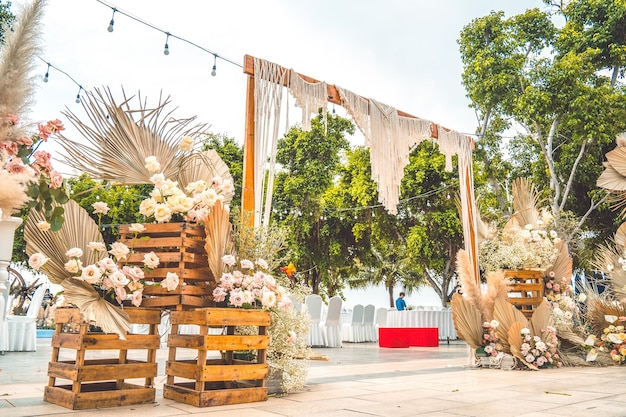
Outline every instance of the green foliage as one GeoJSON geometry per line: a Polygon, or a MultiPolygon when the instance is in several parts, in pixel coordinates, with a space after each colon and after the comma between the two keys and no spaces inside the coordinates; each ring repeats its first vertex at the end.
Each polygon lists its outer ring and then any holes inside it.
{"type": "Polygon", "coordinates": [[[241,198],[243,171],[243,158],[244,154],[243,147],[237,144],[236,140],[224,133],[220,134],[212,133],[207,133],[202,141],[202,150],[214,149],[226,164],[229,168],[231,176],[232,175],[235,188],[235,194],[230,204],[231,208],[239,208],[241,205],[241,198]]]}
{"type": "Polygon", "coordinates": [[[12,13],[10,9],[12,4],[10,1],[4,2],[0,0],[0,44],[4,44],[5,40],[5,32],[12,29],[13,24],[17,18],[12,13]]]}

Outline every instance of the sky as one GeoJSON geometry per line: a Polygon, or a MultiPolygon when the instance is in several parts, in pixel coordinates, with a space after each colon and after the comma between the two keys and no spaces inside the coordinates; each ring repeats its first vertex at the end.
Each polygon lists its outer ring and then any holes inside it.
{"type": "MultiPolygon", "coordinates": [[[[62,112],[69,110],[83,120],[87,120],[80,104],[74,103],[80,87],[62,73],[51,67],[48,83],[42,82],[48,62],[65,72],[86,90],[108,87],[119,102],[124,88],[128,96],[139,92],[151,103],[157,103],[160,94],[170,96],[176,117],[198,116],[196,121],[209,124],[213,133],[224,133],[243,143],[246,78],[241,67],[218,59],[216,76],[210,76],[214,56],[177,39],[169,38],[169,55],[163,55],[166,34],[116,13],[113,33],[107,31],[114,7],[241,65],[245,54],[269,60],[308,76],[336,85],[463,133],[474,133],[477,124],[474,112],[469,107],[461,81],[462,64],[457,42],[461,29],[474,19],[488,14],[493,10],[503,10],[508,17],[534,7],[545,8],[540,0],[268,0],[180,0],[176,2],[161,0],[98,1],[94,0],[50,0],[46,8],[41,37],[43,52],[37,70],[38,85],[29,119],[35,123],[59,117],[66,125],[68,138],[81,140],[62,112]]],[[[438,302],[424,292],[407,296],[408,303],[433,305],[438,302]]],[[[386,305],[387,294],[369,290],[367,294],[377,306],[386,305]]],[[[13,0],[13,11],[17,12],[25,0],[13,0]]]]}

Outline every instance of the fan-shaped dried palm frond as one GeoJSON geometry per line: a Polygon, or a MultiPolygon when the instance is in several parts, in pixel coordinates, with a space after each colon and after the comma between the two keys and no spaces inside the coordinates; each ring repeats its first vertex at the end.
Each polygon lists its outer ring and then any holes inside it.
{"type": "Polygon", "coordinates": [[[86,321],[96,323],[104,332],[111,333],[117,333],[121,339],[125,339],[130,326],[130,320],[128,314],[123,311],[120,307],[115,306],[101,298],[98,293],[91,285],[84,281],[71,278],[64,280],[61,284],[64,289],[64,296],[68,302],[77,306],[86,321]]]}
{"type": "Polygon", "coordinates": [[[618,147],[622,147],[626,146],[626,133],[621,133],[616,136],[616,143],[618,147]]]}
{"type": "Polygon", "coordinates": [[[123,91],[124,100],[121,104],[117,104],[110,90],[101,91],[95,88],[95,92],[87,92],[81,102],[93,126],[86,125],[70,109],[63,113],[83,136],[88,144],[82,144],[59,135],[58,143],[63,147],[62,162],[79,171],[87,173],[93,178],[114,181],[124,184],[147,184],[152,174],[145,166],[145,158],[154,155],[161,165],[161,171],[166,178],[177,178],[182,154],[177,144],[185,136],[195,136],[207,129],[205,123],[189,127],[196,117],[185,119],[175,119],[171,117],[173,111],[165,110],[170,103],[169,98],[160,97],[157,107],[151,108],[138,96],[139,105],[135,110],[129,106],[134,97],[127,98],[123,91]]]}
{"type": "Polygon", "coordinates": [[[511,354],[517,358],[529,368],[533,370],[539,370],[536,366],[527,362],[521,352],[522,339],[521,330],[527,326],[523,323],[519,322],[514,322],[516,323],[512,323],[508,331],[507,338],[508,343],[510,346],[511,354]]]}
{"type": "Polygon", "coordinates": [[[572,275],[572,259],[568,251],[564,241],[561,240],[555,244],[555,248],[558,252],[557,258],[553,263],[551,267],[547,269],[547,273],[554,272],[554,276],[558,279],[564,277],[570,279],[572,275]]]}
{"type": "Polygon", "coordinates": [[[72,275],[63,267],[68,259],[65,253],[71,248],[77,247],[83,249],[82,264],[86,265],[94,263],[101,259],[102,255],[98,255],[95,251],[85,250],[90,242],[97,242],[104,243],[102,236],[97,225],[85,209],[81,208],[75,200],[70,200],[62,206],[65,211],[64,215],[65,220],[60,230],[56,232],[42,231],[37,227],[38,223],[45,220],[43,214],[34,210],[30,211],[24,229],[24,237],[26,241],[26,251],[29,256],[38,251],[51,259],[42,267],[48,274],[50,281],[58,284],[72,275]]]}
{"type": "MultiPolygon", "coordinates": [[[[233,179],[228,166],[214,149],[211,149],[203,152],[192,153],[182,158],[179,172],[177,177],[180,189],[184,189],[189,183],[196,181],[203,180],[210,184],[214,177],[220,177],[224,180],[229,180],[233,183],[233,179]]],[[[223,204],[230,204],[234,195],[234,187],[233,191],[227,194],[221,194],[224,197],[223,204]]]]}
{"type": "Polygon", "coordinates": [[[516,179],[515,179],[512,185],[512,190],[514,213],[511,218],[515,218],[520,226],[523,227],[529,224],[535,226],[540,216],[538,206],[540,202],[540,198],[535,186],[530,180],[521,177],[516,179]]]}
{"type": "Polygon", "coordinates": [[[508,343],[508,334],[512,325],[517,322],[524,324],[524,327],[528,327],[528,321],[524,315],[505,299],[499,299],[501,298],[495,300],[494,307],[494,317],[499,323],[495,330],[496,335],[499,339],[503,347],[502,351],[506,352],[510,352],[510,347],[508,343]]]}
{"type": "Polygon", "coordinates": [[[605,318],[605,316],[626,316],[626,305],[620,302],[611,300],[603,296],[593,295],[587,299],[587,305],[586,322],[591,328],[592,334],[599,335],[603,334],[603,330],[611,324],[605,318]]]}
{"type": "Polygon", "coordinates": [[[622,267],[619,260],[622,256],[622,252],[615,245],[605,244],[600,244],[596,250],[593,258],[590,263],[594,269],[604,272],[610,281],[611,287],[615,294],[621,299],[626,297],[626,272],[622,267]]]}
{"type": "Polygon", "coordinates": [[[506,279],[503,271],[501,270],[494,272],[487,273],[487,292],[482,297],[482,307],[483,319],[486,321],[491,321],[494,317],[494,307],[496,299],[502,299],[506,300],[510,284],[510,280],[506,279]]]}
{"type": "Polygon", "coordinates": [[[597,186],[603,188],[612,192],[621,192],[626,191],[626,178],[618,172],[612,166],[605,164],[605,169],[598,178],[597,182],[597,186]]]}
{"type": "Polygon", "coordinates": [[[451,301],[453,321],[458,335],[462,339],[474,350],[481,346],[483,332],[481,314],[469,301],[459,294],[454,294],[451,301]]]}
{"type": "Polygon", "coordinates": [[[209,267],[216,282],[219,282],[223,272],[223,265],[222,257],[226,254],[230,254],[232,250],[232,225],[229,220],[229,211],[222,205],[220,201],[217,201],[211,210],[205,222],[206,238],[205,249],[207,254],[209,267]]]}
{"type": "Polygon", "coordinates": [[[474,276],[473,268],[468,254],[465,250],[459,250],[457,254],[457,275],[463,292],[467,298],[478,311],[482,311],[482,294],[481,289],[474,276]]]}
{"type": "Polygon", "coordinates": [[[549,334],[546,330],[549,326],[553,326],[553,319],[551,313],[551,308],[548,302],[544,299],[535,309],[529,321],[529,328],[532,334],[536,335],[541,337],[544,342],[548,342],[549,334]]]}
{"type": "MultiPolygon", "coordinates": [[[[17,115],[24,115],[28,111],[36,84],[32,73],[35,67],[35,61],[41,50],[39,39],[46,2],[45,0],[34,0],[18,11],[18,18],[13,30],[5,31],[6,39],[1,49],[0,62],[0,115],[11,113],[17,115]]],[[[3,123],[0,127],[0,137],[11,140],[24,135],[24,130],[12,128],[11,133],[12,137],[8,137],[8,125],[3,123]]]]}
{"type": "Polygon", "coordinates": [[[614,149],[606,153],[607,164],[613,169],[621,176],[626,176],[626,147],[617,147],[614,149]]]}
{"type": "Polygon", "coordinates": [[[614,236],[614,240],[615,242],[619,247],[622,251],[626,248],[626,223],[622,223],[617,230],[614,236]]]}

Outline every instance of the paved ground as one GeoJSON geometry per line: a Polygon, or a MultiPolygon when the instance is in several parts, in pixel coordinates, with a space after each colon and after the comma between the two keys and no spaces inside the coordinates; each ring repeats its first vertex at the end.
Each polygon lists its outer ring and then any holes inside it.
{"type": "Polygon", "coordinates": [[[467,367],[467,346],[458,340],[435,348],[384,349],[374,344],[347,344],[341,349],[315,349],[316,353],[328,356],[329,361],[312,361],[307,386],[300,392],[282,397],[271,397],[265,402],[218,407],[198,408],[164,399],[161,390],[164,380],[164,365],[168,350],[162,348],[158,353],[159,370],[156,401],[152,404],[92,410],[73,411],[43,401],[43,390],[47,382],[47,364],[50,359],[49,339],[39,339],[38,352],[8,352],[0,358],[0,417],[46,416],[115,416],[131,414],[135,416],[211,416],[228,417],[313,416],[317,417],[366,416],[428,416],[432,417],[475,416],[504,417],[508,416],[531,417],[626,417],[626,369],[618,367],[598,368],[594,367],[531,371],[507,371],[491,369],[473,369],[467,367]]]}

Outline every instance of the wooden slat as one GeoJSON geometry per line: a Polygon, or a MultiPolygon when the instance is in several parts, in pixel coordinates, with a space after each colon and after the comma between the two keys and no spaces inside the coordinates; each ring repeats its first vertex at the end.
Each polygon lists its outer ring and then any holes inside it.
{"type": "Polygon", "coordinates": [[[53,387],[45,387],[44,400],[51,403],[73,410],[114,407],[148,403],[154,402],[156,391],[154,388],[147,388],[140,386],[129,384],[124,384],[123,389],[115,389],[115,383],[100,383],[96,384],[86,384],[83,386],[85,391],[78,394],[75,394],[65,386],[53,387]]]}
{"type": "Polygon", "coordinates": [[[179,384],[174,385],[166,384],[163,390],[163,397],[169,399],[198,407],[206,407],[255,402],[264,401],[267,399],[267,392],[266,388],[250,388],[228,389],[221,389],[209,390],[200,392],[183,386],[179,384]]]}
{"type": "Polygon", "coordinates": [[[134,361],[130,361],[124,364],[115,363],[115,359],[105,359],[107,360],[87,361],[85,366],[77,366],[74,362],[68,361],[49,363],[48,375],[73,381],[87,382],[88,381],[103,381],[115,379],[142,378],[157,377],[157,364],[134,361]]]}
{"type": "Polygon", "coordinates": [[[197,324],[202,323],[210,325],[229,326],[242,326],[246,325],[255,326],[268,326],[270,323],[270,315],[268,311],[255,309],[251,310],[232,308],[211,308],[209,309],[199,309],[188,311],[179,311],[171,312],[170,320],[172,324],[197,324]]]}

